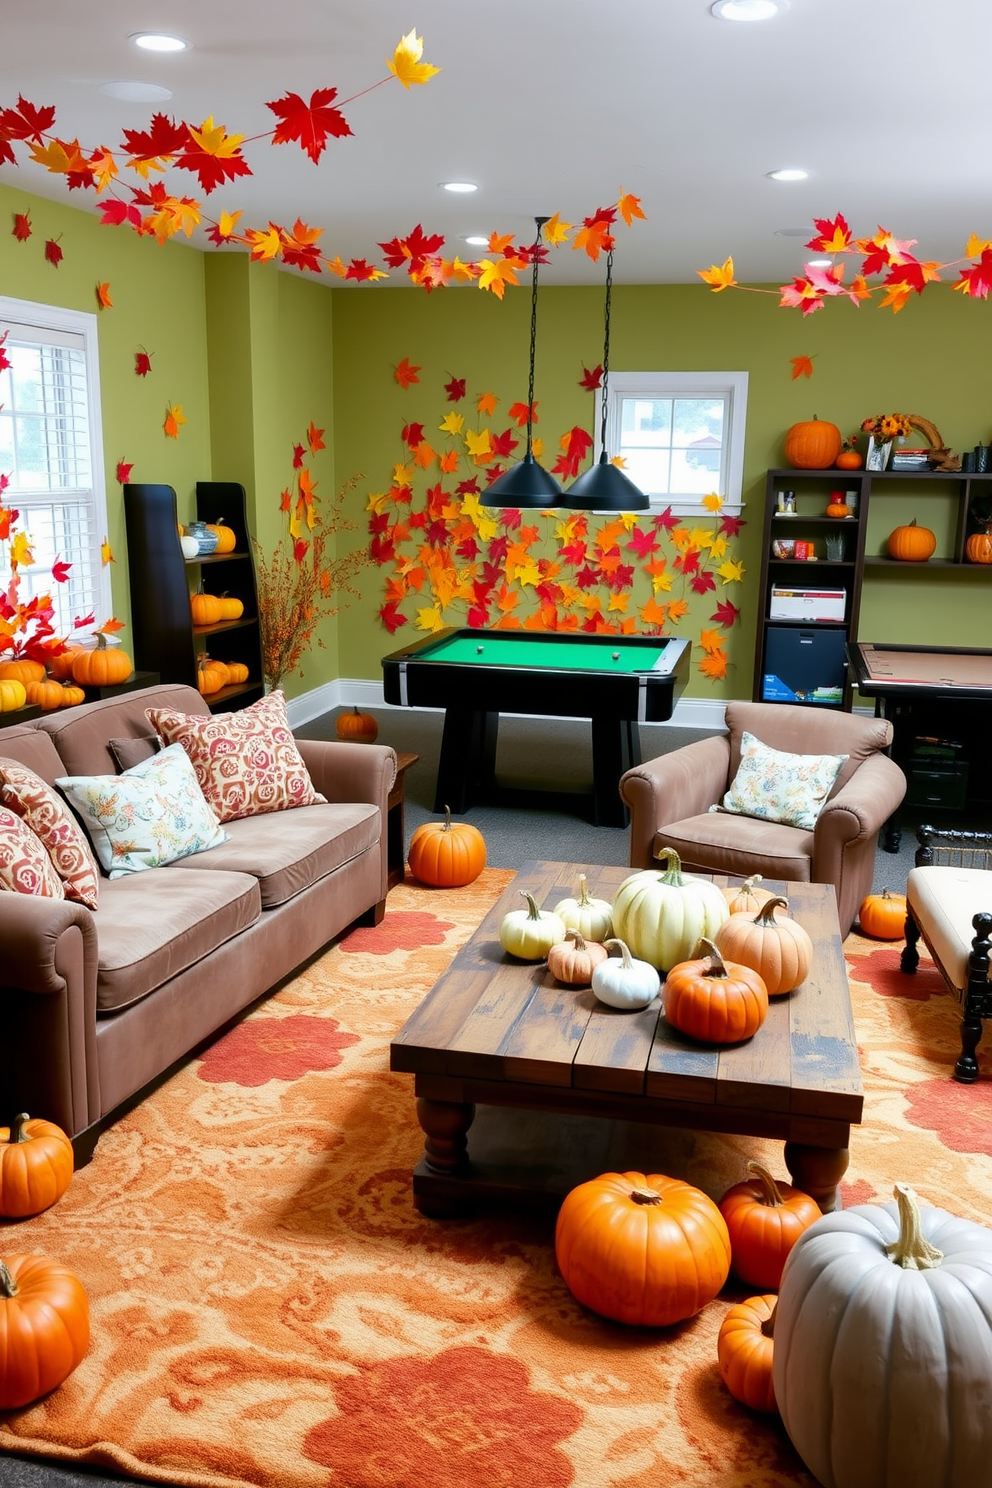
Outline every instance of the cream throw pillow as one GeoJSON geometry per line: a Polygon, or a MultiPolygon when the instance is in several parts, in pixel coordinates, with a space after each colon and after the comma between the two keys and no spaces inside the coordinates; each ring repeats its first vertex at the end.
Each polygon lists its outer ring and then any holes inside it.
{"type": "Polygon", "coordinates": [[[742,736],[740,765],[721,806],[724,811],[811,830],[848,755],[793,754],[775,750],[744,730],[742,736]]]}

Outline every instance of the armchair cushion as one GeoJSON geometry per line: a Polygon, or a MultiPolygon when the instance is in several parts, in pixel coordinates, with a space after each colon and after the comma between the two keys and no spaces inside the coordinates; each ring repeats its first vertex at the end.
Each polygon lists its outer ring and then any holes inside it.
{"type": "Polygon", "coordinates": [[[745,730],[741,740],[740,764],[721,805],[710,809],[752,817],[809,831],[814,828],[818,814],[848,756],[787,753],[770,747],[745,730]]]}
{"type": "Polygon", "coordinates": [[[813,834],[799,828],[726,813],[706,813],[663,825],[654,835],[653,854],[656,858],[665,847],[673,847],[678,852],[685,870],[745,877],[756,872],[772,880],[810,881],[813,834]]]}

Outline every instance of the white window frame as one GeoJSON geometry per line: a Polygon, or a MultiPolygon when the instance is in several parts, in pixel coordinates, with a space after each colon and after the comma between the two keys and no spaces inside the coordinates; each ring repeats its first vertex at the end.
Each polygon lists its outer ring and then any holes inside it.
{"type": "MultiPolygon", "coordinates": [[[[95,617],[93,631],[114,615],[109,566],[102,563],[101,544],[109,529],[107,507],[102,425],[97,317],[95,313],[74,310],[0,295],[0,331],[8,326],[27,342],[31,340],[32,332],[73,334],[82,337],[86,376],[87,410],[90,453],[90,501],[92,517],[92,546],[90,558],[93,583],[95,617]]],[[[33,496],[41,503],[51,501],[51,497],[16,490],[12,479],[1,499],[5,506],[13,506],[21,512],[17,530],[30,532],[30,514],[33,496]]],[[[82,628],[79,632],[71,631],[66,638],[74,645],[86,645],[92,641],[91,633],[82,628]]],[[[71,552],[63,555],[67,562],[74,561],[71,552]]]]}
{"type": "MultiPolygon", "coordinates": [[[[624,398],[664,399],[718,397],[727,401],[728,409],[720,470],[714,490],[723,498],[722,511],[736,516],[743,510],[743,477],[748,379],[747,371],[693,372],[665,371],[613,372],[609,371],[606,435],[606,446],[610,456],[620,453],[621,406],[624,398]]],[[[678,516],[701,516],[712,515],[702,503],[704,493],[649,493],[652,511],[662,511],[669,507],[678,516]]],[[[596,393],[595,428],[601,428],[603,391],[601,387],[596,393]]]]}

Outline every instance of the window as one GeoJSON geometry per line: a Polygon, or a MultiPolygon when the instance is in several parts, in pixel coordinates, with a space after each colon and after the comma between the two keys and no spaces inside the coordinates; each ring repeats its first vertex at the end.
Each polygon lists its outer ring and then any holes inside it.
{"type": "MultiPolygon", "coordinates": [[[[627,476],[651,498],[653,508],[671,506],[675,514],[688,515],[704,512],[702,497],[715,492],[724,497],[724,510],[739,512],[742,498],[743,455],[748,373],[744,372],[706,373],[609,373],[607,417],[607,447],[611,455],[624,457],[627,476]]],[[[601,416],[601,392],[597,397],[597,427],[601,416]]]]}
{"type": "MultiPolygon", "coordinates": [[[[101,544],[107,529],[99,392],[96,315],[0,297],[0,335],[7,332],[3,347],[11,366],[0,373],[0,470],[10,478],[1,502],[20,511],[18,530],[29,534],[34,563],[20,568],[22,601],[47,592],[55,608],[57,634],[70,636],[75,619],[95,613],[97,626],[113,614],[109,578],[101,560],[101,544]],[[58,559],[71,565],[66,583],[54,582],[51,569],[58,559]]],[[[9,577],[6,546],[0,549],[0,583],[9,577]]]]}

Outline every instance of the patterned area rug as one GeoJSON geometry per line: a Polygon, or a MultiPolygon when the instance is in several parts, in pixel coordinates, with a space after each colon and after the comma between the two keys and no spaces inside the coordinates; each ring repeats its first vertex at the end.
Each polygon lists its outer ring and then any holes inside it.
{"type": "MultiPolygon", "coordinates": [[[[0,1254],[41,1250],[77,1271],[92,1299],[93,1342],[87,1359],[61,1388],[32,1408],[0,1416],[0,1446],[174,1484],[300,1488],[689,1488],[813,1488],[779,1422],[737,1406],[722,1386],[716,1362],[716,1336],[728,1306],[748,1293],[733,1283],[694,1320],[664,1332],[629,1329],[598,1319],[573,1301],[556,1271],[550,1223],[508,1215],[446,1223],[424,1220],[411,1205],[411,1171],[422,1149],[409,1076],[388,1072],[388,1042],[504,887],[509,874],[491,869],[466,890],[430,891],[408,883],[393,891],[383,925],[351,934],[103,1136],[93,1159],[50,1213],[0,1230],[0,1254]]],[[[867,1096],[864,1126],[854,1131],[844,1204],[889,1200],[895,1179],[909,1181],[925,1199],[982,1223],[992,1208],[992,1105],[988,1078],[969,1088],[949,1078],[957,1048],[958,1011],[929,962],[913,980],[898,973],[898,948],[853,937],[846,943],[867,1096]]],[[[702,1136],[700,1170],[733,1170],[754,1154],[785,1176],[778,1144],[702,1136]]]]}

